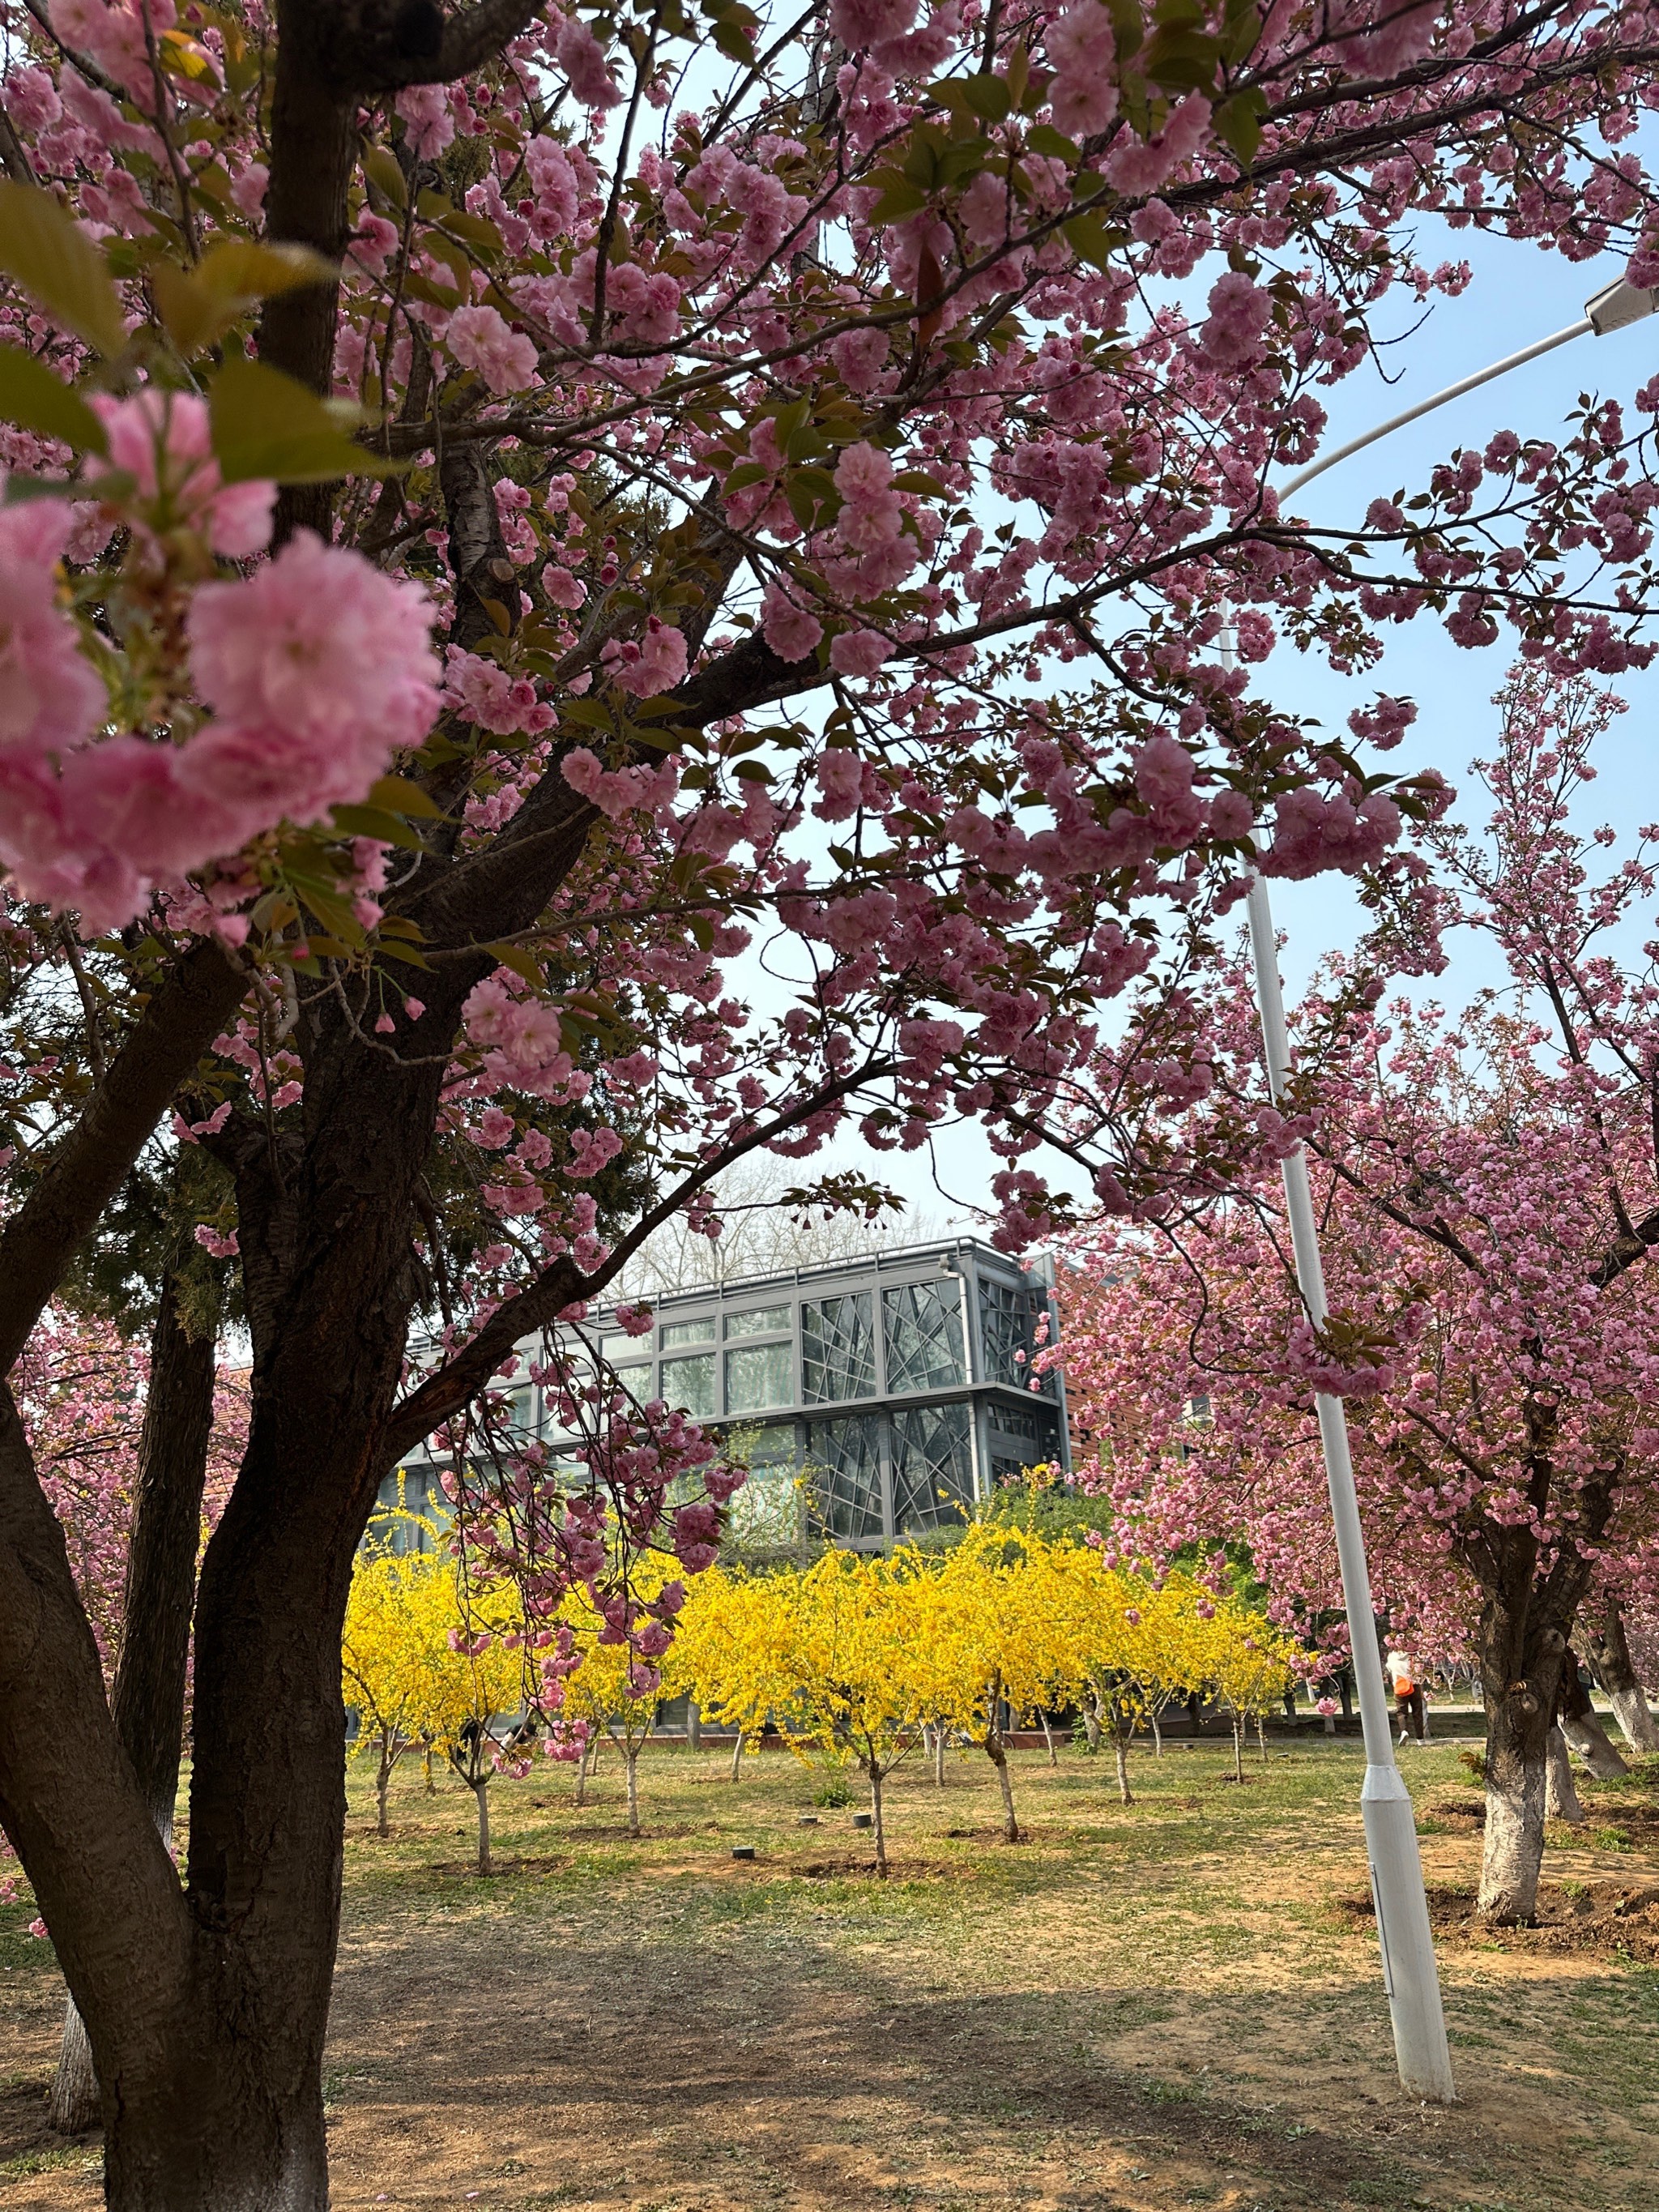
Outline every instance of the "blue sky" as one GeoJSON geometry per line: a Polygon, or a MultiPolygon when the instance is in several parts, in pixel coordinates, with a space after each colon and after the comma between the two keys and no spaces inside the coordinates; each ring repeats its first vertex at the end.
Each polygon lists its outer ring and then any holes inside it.
{"type": "MultiPolygon", "coordinates": [[[[1460,298],[1437,300],[1423,328],[1389,354],[1382,372],[1369,363],[1324,396],[1330,416],[1326,450],[1427,395],[1580,318],[1585,300],[1622,272],[1619,258],[1571,265],[1556,254],[1425,222],[1419,228],[1426,260],[1468,260],[1474,277],[1460,298]]],[[[1433,464],[1462,444],[1483,444],[1498,428],[1554,438],[1582,391],[1628,400],[1659,368],[1659,316],[1602,338],[1587,335],[1458,400],[1337,466],[1295,499],[1293,511],[1322,523],[1357,526],[1377,494],[1424,487],[1433,464]]],[[[1511,634],[1486,652],[1457,648],[1426,616],[1393,636],[1380,666],[1359,682],[1336,675],[1321,660],[1283,646],[1254,676],[1254,687],[1290,709],[1341,730],[1352,708],[1382,690],[1415,699],[1419,718],[1389,763],[1404,770],[1431,764],[1462,789],[1468,762],[1489,744],[1497,720],[1491,702],[1512,658],[1511,634]]],[[[1595,818],[1626,827],[1657,817],[1650,726],[1659,702],[1659,672],[1622,678],[1616,686],[1632,707],[1606,740],[1593,797],[1595,818]]],[[[1281,962],[1292,1000],[1326,951],[1352,945],[1364,921],[1346,879],[1330,877],[1273,887],[1275,917],[1287,940],[1281,962]]],[[[811,1166],[871,1166],[939,1226],[952,1216],[926,1155],[870,1157],[854,1137],[845,1139],[811,1166]]],[[[935,1148],[939,1177],[959,1200],[983,1203],[994,1164],[977,1129],[946,1132],[935,1148]]],[[[1498,976],[1476,947],[1453,939],[1450,968],[1435,986],[1437,994],[1456,1004],[1498,976]]],[[[1404,299],[1379,319],[1410,327],[1404,299]]]]}

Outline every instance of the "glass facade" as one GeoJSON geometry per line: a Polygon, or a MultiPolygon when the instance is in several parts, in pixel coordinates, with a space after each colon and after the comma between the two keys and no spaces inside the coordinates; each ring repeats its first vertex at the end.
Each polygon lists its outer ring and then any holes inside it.
{"type": "Polygon", "coordinates": [[[661,1395],[670,1407],[683,1408],[695,1418],[713,1418],[718,1412],[715,1389],[715,1358],[713,1352],[663,1359],[661,1395]]]}
{"type": "Polygon", "coordinates": [[[962,1331],[960,1285],[954,1276],[884,1289],[883,1300],[887,1391],[896,1393],[958,1386],[966,1381],[965,1349],[962,1331]]]}
{"type": "Polygon", "coordinates": [[[802,1307],[803,1396],[807,1402],[824,1403],[868,1397],[875,1394],[875,1352],[872,1321],[872,1296],[867,1290],[805,1301],[802,1307]]]}
{"type": "Polygon", "coordinates": [[[709,1341],[715,1334],[714,1316],[711,1314],[693,1320],[665,1325],[661,1331],[661,1342],[665,1349],[676,1346],[709,1341]]]}
{"type": "Polygon", "coordinates": [[[725,1354],[725,1409],[728,1415],[783,1407],[793,1403],[793,1344],[787,1340],[728,1348],[725,1354]]]}
{"type": "Polygon", "coordinates": [[[959,1525],[975,1499],[969,1405],[958,1400],[941,1404],[896,1410],[891,1416],[893,1510],[896,1534],[915,1533],[941,1526],[959,1525]]]}
{"type": "Polygon", "coordinates": [[[794,1310],[791,1304],[761,1307],[726,1315],[724,1321],[724,1334],[727,1340],[791,1331],[794,1310]]]}
{"type": "Polygon", "coordinates": [[[809,1504],[809,1525],[813,1532],[854,1541],[884,1536],[880,1419],[866,1413],[836,1420],[806,1423],[806,1485],[809,1504]]]}
{"type": "MultiPolygon", "coordinates": [[[[799,1543],[807,1527],[842,1542],[872,1547],[955,1522],[963,1509],[1021,1468],[1066,1457],[1062,1389],[1056,1376],[1031,1391],[1030,1357],[1048,1293],[1042,1274],[1024,1273],[987,1245],[963,1237],[665,1298],[648,1333],[626,1335],[611,1309],[596,1315],[593,1337],[570,1335],[563,1348],[574,1376],[593,1367],[596,1339],[604,1363],[641,1404],[658,1397],[712,1428],[736,1428],[750,1458],[751,1478],[733,1499],[730,1527],[736,1540],[762,1553],[799,1543]]],[[[540,1392],[517,1384],[512,1425],[542,1437],[554,1462],[571,1455],[571,1441],[540,1392]]]]}

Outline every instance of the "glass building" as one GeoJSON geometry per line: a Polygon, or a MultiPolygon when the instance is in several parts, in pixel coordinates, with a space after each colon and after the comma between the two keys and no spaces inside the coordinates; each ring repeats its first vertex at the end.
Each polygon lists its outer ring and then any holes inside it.
{"type": "MultiPolygon", "coordinates": [[[[638,1400],[662,1399],[738,1443],[750,1467],[750,1480],[733,1502],[733,1534],[747,1546],[782,1547],[809,1534],[868,1550],[957,1521],[962,1511],[1008,1476],[1040,1461],[1070,1465],[1062,1382],[1058,1374],[1031,1375],[1040,1335],[1052,1340],[1057,1324],[1050,1273],[1042,1261],[1028,1272],[978,1239],[959,1238],[685,1291],[657,1300],[649,1334],[630,1337],[617,1328],[613,1309],[599,1309],[584,1328],[638,1400]]],[[[536,1394],[525,1386],[518,1416],[524,1427],[558,1449],[536,1394]]],[[[425,1470],[411,1464],[405,1481],[426,1492],[425,1470]]]]}

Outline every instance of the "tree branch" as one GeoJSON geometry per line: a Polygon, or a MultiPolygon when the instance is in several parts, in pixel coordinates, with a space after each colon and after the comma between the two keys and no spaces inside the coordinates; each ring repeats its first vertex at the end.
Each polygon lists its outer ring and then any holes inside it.
{"type": "Polygon", "coordinates": [[[8,1373],[78,1248],[90,1235],[179,1087],[234,1014],[246,988],[246,975],[217,939],[196,939],[150,1000],[77,1123],[58,1146],[22,1206],[0,1233],[0,1374],[8,1373]]]}

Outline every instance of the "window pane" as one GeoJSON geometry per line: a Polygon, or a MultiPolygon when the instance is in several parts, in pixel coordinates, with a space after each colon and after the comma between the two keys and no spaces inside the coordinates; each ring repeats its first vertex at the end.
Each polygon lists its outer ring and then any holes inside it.
{"type": "Polygon", "coordinates": [[[874,1394],[874,1357],[872,1295],[866,1291],[808,1302],[802,1307],[803,1390],[807,1401],[821,1402],[869,1396],[874,1394]]]}
{"type": "Polygon", "coordinates": [[[1028,1389],[1036,1379],[1042,1393],[1054,1395],[1054,1376],[1032,1376],[1035,1315],[1043,1310],[1030,1291],[981,1277],[979,1284],[979,1316],[986,1380],[1015,1384],[1028,1389]]]}
{"type": "Polygon", "coordinates": [[[813,1532],[854,1540],[883,1535],[878,1419],[865,1414],[838,1421],[814,1422],[807,1425],[807,1483],[813,1532]]]}
{"type": "Polygon", "coordinates": [[[728,1527],[732,1538],[749,1553],[785,1552],[799,1544],[803,1531],[803,1502],[794,1423],[772,1425],[758,1432],[750,1452],[749,1479],[732,1498],[728,1527]]]}
{"type": "Polygon", "coordinates": [[[696,1418],[712,1416],[715,1411],[715,1368],[713,1352],[665,1360],[662,1364],[661,1396],[671,1407],[681,1407],[696,1418]]]}
{"type": "Polygon", "coordinates": [[[968,1405],[960,1401],[945,1406],[908,1408],[893,1414],[893,1470],[896,1528],[900,1534],[961,1523],[960,1506],[970,1505],[973,1493],[968,1405]]]}
{"type": "Polygon", "coordinates": [[[792,1309],[787,1304],[751,1310],[726,1316],[723,1331],[727,1339],[757,1335],[789,1330],[792,1325],[792,1309]]]}
{"type": "Polygon", "coordinates": [[[965,1380],[960,1320],[960,1285],[952,1278],[889,1288],[883,1294],[888,1390],[895,1392],[958,1385],[965,1380]]]}
{"type": "Polygon", "coordinates": [[[714,1316],[710,1315],[694,1320],[666,1324],[662,1328],[661,1340],[664,1347],[711,1340],[714,1334],[714,1316]]]}
{"type": "Polygon", "coordinates": [[[793,1401],[793,1343],[786,1342],[730,1350],[725,1354],[726,1406],[728,1414],[786,1406],[793,1401]]]}

